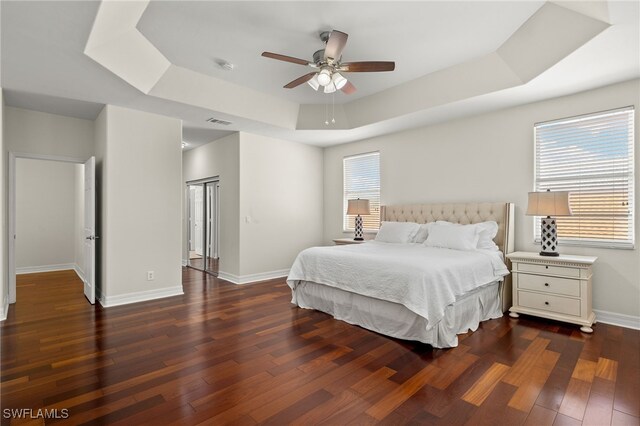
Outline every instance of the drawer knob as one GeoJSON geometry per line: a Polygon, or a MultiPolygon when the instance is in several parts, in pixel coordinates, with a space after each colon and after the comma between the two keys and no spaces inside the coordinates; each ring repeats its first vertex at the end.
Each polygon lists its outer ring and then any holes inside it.
{"type": "Polygon", "coordinates": [[[547,269],[550,267],[547,265],[544,267],[547,269]]]}
{"type": "Polygon", "coordinates": [[[549,305],[549,302],[545,301],[545,305],[549,305]]]}
{"type": "Polygon", "coordinates": [[[545,283],[544,285],[548,287],[549,287],[549,283],[545,283]]]}

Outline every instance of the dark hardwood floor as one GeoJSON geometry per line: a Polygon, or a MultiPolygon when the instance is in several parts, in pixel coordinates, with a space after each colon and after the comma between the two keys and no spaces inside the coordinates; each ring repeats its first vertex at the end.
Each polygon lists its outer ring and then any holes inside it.
{"type": "Polygon", "coordinates": [[[18,302],[11,307],[9,317],[2,325],[1,398],[3,419],[6,408],[68,409],[69,419],[47,419],[46,424],[257,424],[396,424],[579,425],[637,424],[640,413],[640,332],[598,323],[592,336],[580,333],[576,327],[523,317],[516,321],[507,317],[483,323],[476,332],[461,336],[459,348],[437,351],[428,346],[391,339],[333,319],[323,313],[295,308],[290,303],[290,292],[283,279],[238,287],[196,270],[184,268],[184,296],[106,309],[90,306],[83,297],[81,281],[70,271],[18,276],[18,302]]]}

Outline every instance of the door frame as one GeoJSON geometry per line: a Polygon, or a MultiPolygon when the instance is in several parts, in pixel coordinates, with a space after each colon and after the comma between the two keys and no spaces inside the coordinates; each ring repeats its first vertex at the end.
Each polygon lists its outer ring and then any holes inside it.
{"type": "Polygon", "coordinates": [[[202,231],[203,235],[203,256],[204,262],[206,262],[207,246],[207,233],[209,229],[209,225],[207,222],[207,198],[206,190],[207,184],[216,184],[217,188],[215,192],[216,202],[216,208],[213,213],[215,217],[216,235],[216,243],[217,249],[216,253],[219,257],[219,231],[220,227],[219,202],[219,194],[220,176],[212,177],[188,181],[185,182],[186,201],[187,209],[187,233],[186,237],[187,241],[187,254],[186,266],[209,274],[216,275],[203,266],[203,270],[191,265],[189,256],[190,248],[189,244],[191,236],[191,193],[189,187],[192,186],[202,185],[203,189],[203,227],[202,231]]]}
{"type": "Polygon", "coordinates": [[[7,270],[8,288],[8,295],[9,304],[14,304],[16,301],[16,277],[15,254],[16,220],[16,159],[20,158],[27,159],[53,161],[81,164],[85,163],[86,159],[72,157],[49,155],[26,153],[9,151],[8,180],[8,203],[7,207],[8,221],[8,230],[7,234],[8,244],[8,266],[7,270]]]}

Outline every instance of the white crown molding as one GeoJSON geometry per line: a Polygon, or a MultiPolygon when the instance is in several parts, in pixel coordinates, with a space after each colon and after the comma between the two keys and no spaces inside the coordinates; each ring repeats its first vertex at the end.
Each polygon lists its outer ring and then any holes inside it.
{"type": "Polygon", "coordinates": [[[50,272],[66,270],[75,270],[76,265],[72,263],[64,264],[44,265],[38,266],[22,267],[16,268],[16,275],[33,273],[50,272]]]}
{"type": "Polygon", "coordinates": [[[593,309],[593,311],[596,315],[597,322],[638,330],[640,330],[640,317],[601,310],[593,309]]]}
{"type": "Polygon", "coordinates": [[[182,286],[178,286],[151,290],[146,291],[136,292],[112,296],[105,296],[100,293],[98,299],[101,305],[106,308],[116,306],[147,301],[169,297],[175,296],[179,296],[184,294],[182,286]]]}
{"type": "Polygon", "coordinates": [[[289,272],[289,269],[284,269],[280,270],[266,272],[244,275],[240,276],[228,273],[221,271],[218,272],[218,278],[238,285],[249,284],[288,276],[289,272]]]}

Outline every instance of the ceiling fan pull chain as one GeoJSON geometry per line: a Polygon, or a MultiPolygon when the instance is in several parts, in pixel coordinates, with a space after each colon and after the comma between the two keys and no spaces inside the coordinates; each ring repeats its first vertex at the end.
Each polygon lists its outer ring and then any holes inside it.
{"type": "Polygon", "coordinates": [[[329,125],[328,116],[328,104],[325,104],[325,125],[327,126],[329,125]]]}
{"type": "Polygon", "coordinates": [[[332,118],[331,123],[334,124],[335,124],[335,90],[332,94],[332,118]]]}

